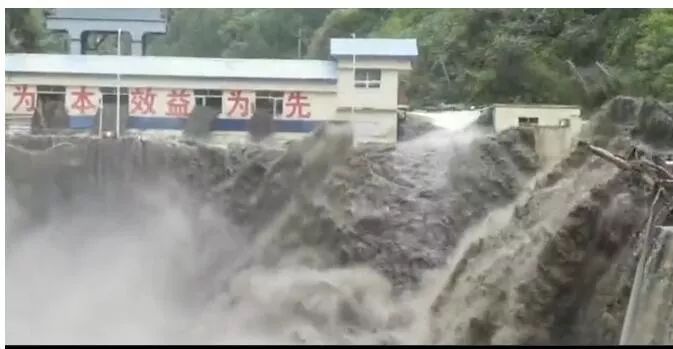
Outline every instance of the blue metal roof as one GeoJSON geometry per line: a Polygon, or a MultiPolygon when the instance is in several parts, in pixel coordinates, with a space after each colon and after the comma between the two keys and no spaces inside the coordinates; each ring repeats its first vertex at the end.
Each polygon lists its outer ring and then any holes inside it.
{"type": "Polygon", "coordinates": [[[354,39],[331,39],[330,44],[330,54],[333,56],[376,56],[399,57],[416,57],[418,54],[417,43],[416,39],[384,39],[362,38],[356,38],[354,39]]]}
{"type": "Polygon", "coordinates": [[[74,74],[95,75],[151,76],[210,78],[282,79],[323,80],[337,80],[336,62],[315,60],[250,59],[238,59],[150,56],[81,55],[31,54],[6,54],[5,72],[10,73],[74,74]]]}
{"type": "Polygon", "coordinates": [[[152,21],[165,22],[161,8],[55,8],[50,10],[46,17],[48,19],[71,19],[94,20],[106,20],[129,21],[152,21]]]}

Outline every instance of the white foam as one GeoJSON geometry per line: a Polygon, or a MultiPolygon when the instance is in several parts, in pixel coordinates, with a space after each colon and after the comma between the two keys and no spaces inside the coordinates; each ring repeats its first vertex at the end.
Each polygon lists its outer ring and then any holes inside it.
{"type": "Polygon", "coordinates": [[[443,111],[439,112],[423,111],[415,111],[407,113],[410,116],[422,117],[430,119],[435,126],[454,131],[463,129],[476,121],[481,113],[481,110],[464,110],[460,111],[443,111]]]}

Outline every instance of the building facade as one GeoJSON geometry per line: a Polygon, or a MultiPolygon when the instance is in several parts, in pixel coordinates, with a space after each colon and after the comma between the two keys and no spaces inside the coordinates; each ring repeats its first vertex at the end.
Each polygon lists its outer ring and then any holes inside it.
{"type": "Polygon", "coordinates": [[[536,145],[536,151],[545,163],[553,164],[564,158],[573,148],[585,125],[585,121],[581,116],[581,107],[572,105],[549,105],[533,104],[529,105],[519,104],[496,104],[492,106],[493,124],[495,131],[500,132],[511,127],[528,127],[534,130],[536,145]]]}
{"type": "Polygon", "coordinates": [[[162,9],[156,8],[90,8],[86,9],[70,8],[58,8],[47,11],[46,18],[46,28],[53,32],[61,32],[67,34],[70,54],[76,55],[83,54],[86,47],[87,36],[91,33],[104,33],[116,35],[118,31],[128,34],[131,40],[131,54],[138,56],[143,55],[147,36],[153,34],[166,34],[167,20],[162,9]]]}
{"type": "Polygon", "coordinates": [[[411,70],[417,52],[416,39],[331,39],[331,60],[229,59],[209,58],[92,55],[6,54],[6,87],[5,112],[8,127],[21,130],[38,126],[47,129],[57,128],[54,115],[60,114],[61,126],[72,131],[97,134],[107,131],[145,135],[163,134],[180,135],[196,113],[214,113],[209,125],[212,139],[223,142],[235,139],[247,139],[257,124],[268,130],[266,136],[280,138],[295,138],[306,134],[325,122],[348,122],[353,125],[356,142],[395,142],[397,137],[397,111],[400,73],[411,70]]]}
{"type": "Polygon", "coordinates": [[[496,133],[511,127],[530,126],[559,127],[569,127],[578,133],[582,125],[581,112],[581,107],[572,105],[516,104],[493,104],[494,126],[496,133]]]}

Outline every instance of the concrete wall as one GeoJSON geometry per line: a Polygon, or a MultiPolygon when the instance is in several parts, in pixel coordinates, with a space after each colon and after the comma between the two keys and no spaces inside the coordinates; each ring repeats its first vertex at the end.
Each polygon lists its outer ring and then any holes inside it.
{"type": "Polygon", "coordinates": [[[332,120],[336,119],[337,99],[337,93],[317,92],[305,92],[304,95],[306,95],[311,104],[310,108],[311,116],[310,120],[332,120]]]}
{"type": "Polygon", "coordinates": [[[496,133],[512,127],[518,127],[518,117],[537,117],[539,120],[539,126],[559,126],[561,119],[569,119],[571,128],[573,133],[579,133],[582,125],[581,112],[581,108],[572,106],[540,106],[532,105],[528,106],[524,105],[496,105],[494,108],[494,126],[496,133]]]}
{"type": "Polygon", "coordinates": [[[560,161],[568,155],[571,150],[574,143],[572,137],[572,132],[569,127],[549,126],[542,126],[533,128],[534,130],[536,145],[536,151],[545,165],[552,165],[560,161]]]}
{"type": "MultiPolygon", "coordinates": [[[[408,71],[412,69],[409,59],[404,58],[386,57],[369,57],[355,56],[355,64],[357,68],[374,69],[379,69],[403,71],[408,71]]],[[[338,69],[344,69],[351,70],[353,65],[353,56],[349,57],[345,57],[337,59],[337,65],[338,69]]]]}
{"type": "MultiPolygon", "coordinates": [[[[327,121],[348,121],[353,123],[356,143],[374,142],[395,143],[397,138],[398,73],[412,69],[409,60],[388,58],[357,58],[355,67],[367,69],[381,69],[381,86],[377,88],[355,88],[352,60],[343,59],[338,62],[337,81],[300,80],[226,79],[121,76],[121,86],[126,88],[143,87],[150,87],[158,89],[177,88],[189,89],[263,91],[298,91],[309,98],[311,118],[290,121],[302,124],[301,132],[277,132],[274,136],[280,139],[292,139],[304,136],[308,131],[327,121]]],[[[6,84],[40,86],[64,86],[115,87],[118,82],[116,76],[106,75],[32,74],[28,73],[6,74],[6,84]]],[[[213,134],[214,139],[225,140],[247,139],[247,133],[239,131],[218,131],[213,134]]],[[[148,130],[144,132],[150,135],[157,134],[162,135],[180,133],[173,131],[148,130]]]]}
{"type": "MultiPolygon", "coordinates": [[[[121,76],[121,85],[125,87],[183,88],[188,89],[210,89],[215,90],[219,89],[228,90],[235,89],[261,91],[280,91],[293,90],[300,91],[333,92],[337,91],[335,82],[325,81],[286,80],[288,81],[242,79],[236,80],[192,78],[129,77],[121,76]]],[[[69,75],[65,76],[61,74],[6,74],[6,84],[23,85],[70,86],[114,87],[117,83],[117,76],[95,75],[69,75]]]]}
{"type": "Polygon", "coordinates": [[[397,139],[397,111],[399,91],[399,74],[412,69],[409,59],[397,58],[384,58],[362,57],[355,56],[355,66],[352,57],[340,58],[337,62],[338,75],[337,86],[337,111],[335,119],[340,120],[350,120],[353,124],[356,144],[372,142],[381,143],[395,143],[397,139]],[[377,88],[355,88],[354,69],[381,69],[381,86],[377,88]]]}
{"type": "Polygon", "coordinates": [[[673,287],[673,227],[657,227],[653,233],[653,242],[645,244],[641,257],[643,263],[640,273],[636,273],[633,287],[633,291],[630,307],[631,311],[626,318],[621,340],[620,345],[668,345],[673,344],[673,305],[672,297],[673,287]]]}
{"type": "MultiPolygon", "coordinates": [[[[303,92],[302,94],[307,97],[310,104],[308,110],[310,113],[310,118],[302,119],[292,119],[291,122],[300,122],[306,124],[306,129],[312,129],[327,121],[332,121],[337,119],[336,112],[336,104],[337,98],[335,92],[317,92],[303,92]]],[[[247,139],[248,135],[239,131],[212,131],[213,139],[220,141],[238,141],[247,139]]],[[[306,133],[292,132],[274,132],[274,138],[283,139],[295,139],[305,136],[306,133]]],[[[276,120],[283,120],[282,116],[276,120]]]]}
{"type": "Polygon", "coordinates": [[[339,111],[337,114],[337,119],[346,120],[351,120],[353,127],[355,144],[370,143],[395,143],[397,140],[397,115],[395,111],[358,111],[356,110],[354,114],[349,111],[339,111]]]}
{"type": "Polygon", "coordinates": [[[353,70],[340,70],[338,71],[339,77],[337,85],[339,107],[349,107],[363,108],[365,107],[386,110],[396,110],[397,106],[398,92],[398,71],[386,70],[381,70],[381,84],[380,88],[355,88],[354,83],[353,70]]]}
{"type": "Polygon", "coordinates": [[[514,127],[519,127],[519,117],[538,118],[538,124],[534,127],[536,142],[536,151],[546,164],[552,165],[567,156],[573,147],[585,123],[581,116],[581,108],[574,106],[540,105],[494,105],[494,131],[499,132],[514,127]],[[561,126],[562,119],[568,119],[570,124],[566,127],[561,126]]]}
{"type": "Polygon", "coordinates": [[[54,9],[54,13],[46,17],[46,27],[50,30],[67,32],[70,38],[70,54],[81,54],[82,45],[81,40],[82,34],[87,31],[114,32],[121,28],[123,32],[130,33],[131,41],[132,55],[142,55],[142,47],[143,35],[147,33],[166,33],[166,21],[161,15],[161,9],[154,8],[144,9],[131,8],[127,9],[114,8],[108,9],[84,9],[63,8],[54,9]]]}
{"type": "Polygon", "coordinates": [[[39,108],[36,97],[38,90],[34,87],[26,87],[25,90],[17,86],[5,85],[5,102],[4,107],[5,131],[13,133],[30,133],[32,126],[32,118],[36,108],[39,108]],[[23,100],[20,96],[24,96],[23,100]]]}
{"type": "Polygon", "coordinates": [[[345,58],[337,61],[338,75],[337,85],[338,101],[338,107],[352,107],[361,108],[365,107],[386,110],[396,110],[398,103],[399,72],[410,70],[411,66],[409,60],[391,59],[358,58],[356,55],[355,69],[381,69],[381,84],[380,88],[356,88],[354,85],[354,79],[353,60],[345,58]]]}

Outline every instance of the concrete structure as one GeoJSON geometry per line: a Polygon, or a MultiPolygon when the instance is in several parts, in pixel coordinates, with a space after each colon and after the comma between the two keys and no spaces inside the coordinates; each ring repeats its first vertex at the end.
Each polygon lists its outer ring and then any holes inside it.
{"type": "Polygon", "coordinates": [[[571,105],[534,105],[512,104],[496,104],[492,106],[493,124],[495,131],[499,132],[512,127],[529,127],[534,129],[536,137],[536,149],[538,153],[546,163],[551,165],[561,160],[570,152],[582,130],[585,122],[581,117],[581,107],[571,105]]]}
{"type": "Polygon", "coordinates": [[[399,83],[399,76],[401,72],[412,70],[411,64],[418,54],[416,40],[412,39],[332,39],[330,43],[330,54],[336,60],[337,76],[337,119],[353,121],[356,139],[386,140],[391,141],[397,139],[397,114],[399,83]]]}
{"type": "Polygon", "coordinates": [[[619,345],[673,345],[673,302],[670,295],[673,291],[673,227],[669,226],[653,227],[651,241],[643,244],[643,248],[641,252],[623,325],[620,341],[619,345]]]}
{"type": "Polygon", "coordinates": [[[575,133],[579,132],[582,124],[581,113],[581,107],[572,105],[547,105],[533,104],[529,105],[521,104],[495,104],[493,107],[493,115],[494,127],[497,133],[510,127],[532,126],[555,127],[570,127],[575,133]]]}
{"type": "Polygon", "coordinates": [[[211,58],[83,55],[6,54],[6,115],[29,115],[42,100],[62,100],[70,120],[70,128],[98,134],[116,123],[116,85],[120,84],[120,130],[128,129],[141,134],[181,134],[196,105],[212,108],[218,115],[211,127],[213,139],[219,141],[246,138],[256,123],[267,124],[276,138],[296,138],[327,122],[351,122],[354,126],[356,142],[396,142],[399,73],[409,70],[417,52],[416,39],[332,39],[332,60],[227,59],[211,58]],[[22,108],[24,104],[32,107],[22,108]]]}
{"type": "Polygon", "coordinates": [[[46,25],[48,30],[66,32],[70,40],[70,53],[76,55],[83,54],[82,44],[88,32],[111,33],[116,34],[119,29],[131,35],[131,54],[138,56],[143,55],[145,34],[165,34],[167,22],[161,10],[152,8],[147,9],[95,8],[86,9],[62,8],[50,10],[46,17],[46,25]]]}

